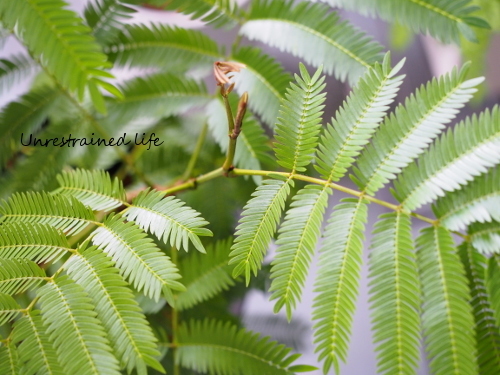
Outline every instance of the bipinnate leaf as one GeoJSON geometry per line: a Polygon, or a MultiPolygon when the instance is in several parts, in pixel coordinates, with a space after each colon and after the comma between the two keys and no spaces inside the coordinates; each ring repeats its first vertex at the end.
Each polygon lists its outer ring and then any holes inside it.
{"type": "Polygon", "coordinates": [[[22,293],[28,289],[37,286],[46,279],[45,271],[32,261],[21,259],[0,259],[0,293],[3,293],[11,295],[22,293]]]}
{"type": "Polygon", "coordinates": [[[69,276],[82,286],[91,298],[99,319],[102,323],[115,354],[130,374],[135,367],[138,374],[147,375],[146,364],[163,373],[164,369],[155,357],[160,354],[157,348],[156,339],[152,331],[126,282],[119,274],[112,261],[99,249],[95,247],[87,247],[85,243],[78,250],[65,264],[65,268],[69,276]]]}
{"type": "Polygon", "coordinates": [[[274,309],[275,314],[285,305],[288,320],[291,321],[292,311],[300,300],[312,257],[319,237],[324,213],[328,202],[328,198],[332,193],[331,188],[325,188],[315,185],[308,185],[293,196],[290,208],[286,214],[284,222],[281,226],[276,244],[278,246],[275,257],[272,263],[271,276],[272,282],[268,292],[272,292],[270,299],[276,301],[274,309]]]}
{"type": "Polygon", "coordinates": [[[240,29],[239,33],[250,39],[262,42],[299,57],[307,63],[317,67],[324,65],[325,72],[343,81],[348,80],[352,85],[375,62],[381,60],[381,46],[345,21],[341,21],[340,17],[323,4],[304,2],[295,3],[289,0],[253,0],[247,20],[240,29]]]}
{"type": "Polygon", "coordinates": [[[414,373],[418,365],[420,353],[420,287],[416,259],[411,232],[411,223],[409,215],[401,212],[382,214],[375,225],[370,253],[369,276],[371,280],[370,284],[373,328],[378,360],[378,374],[409,374],[414,373]]]}
{"type": "Polygon", "coordinates": [[[21,313],[21,306],[15,301],[13,297],[7,294],[0,293],[0,326],[4,324],[9,321],[13,320],[17,315],[21,313]]]}
{"type": "Polygon", "coordinates": [[[199,253],[195,253],[188,257],[182,259],[179,266],[179,271],[183,278],[183,284],[187,287],[185,291],[181,292],[177,295],[175,307],[180,311],[190,308],[213,297],[224,290],[227,290],[236,283],[231,276],[231,268],[227,263],[232,243],[231,239],[218,241],[213,245],[208,246],[206,254],[199,253]]]}
{"type": "Polygon", "coordinates": [[[184,202],[172,196],[165,197],[162,192],[150,190],[144,190],[134,199],[133,203],[123,214],[129,220],[133,220],[143,229],[150,232],[165,243],[169,243],[171,246],[188,251],[189,247],[189,241],[199,252],[206,252],[199,236],[212,236],[212,232],[203,226],[208,225],[208,222],[201,218],[199,213],[190,207],[185,206],[184,202]]]}
{"type": "Polygon", "coordinates": [[[500,222],[493,220],[494,221],[482,223],[478,222],[471,224],[468,229],[467,233],[470,239],[472,246],[480,253],[488,256],[495,254],[500,254],[500,222]]]}
{"type": "Polygon", "coordinates": [[[0,258],[7,259],[25,259],[30,260],[36,263],[42,263],[55,262],[70,251],[72,251],[66,237],[61,231],[49,225],[43,224],[16,222],[10,223],[3,223],[0,233],[0,258]]]}
{"type": "Polygon", "coordinates": [[[403,79],[405,75],[397,75],[403,65],[404,59],[393,68],[391,68],[390,53],[386,53],[382,64],[376,63],[365,73],[354,88],[351,94],[346,100],[327,126],[320,139],[319,145],[316,151],[317,156],[315,168],[325,180],[338,181],[343,177],[374,133],[387,113],[398,92],[403,79]]]}
{"type": "Polygon", "coordinates": [[[259,334],[253,333],[244,329],[240,329],[228,322],[224,323],[213,320],[192,321],[179,327],[179,346],[175,354],[175,361],[183,367],[204,373],[225,375],[236,374],[248,375],[261,374],[291,375],[297,372],[307,372],[316,369],[311,366],[300,365],[290,366],[300,355],[296,354],[290,354],[290,349],[266,337],[262,338],[259,334]]]}
{"type": "Polygon", "coordinates": [[[294,172],[302,172],[306,170],[306,166],[311,162],[317,142],[321,124],[325,98],[326,94],[321,92],[325,86],[324,81],[326,77],[320,76],[322,68],[319,68],[311,78],[304,65],[300,63],[300,71],[301,75],[295,75],[295,82],[292,82],[285,95],[285,99],[281,103],[278,120],[275,130],[275,140],[274,147],[278,163],[282,166],[294,172]]]}
{"type": "Polygon", "coordinates": [[[472,307],[469,303],[471,295],[468,286],[464,268],[461,262],[449,231],[444,228],[438,226],[423,229],[416,241],[417,247],[417,255],[423,301],[422,310],[422,321],[426,350],[429,356],[431,372],[438,374],[440,373],[447,374],[455,373],[472,374],[478,373],[476,358],[476,344],[474,339],[474,321],[472,307]]]}
{"type": "Polygon", "coordinates": [[[478,116],[473,115],[446,132],[423,154],[417,159],[417,163],[410,164],[398,177],[394,184],[394,194],[401,203],[402,207],[408,210],[413,210],[447,192],[459,190],[461,186],[466,185],[476,177],[486,172],[489,168],[497,166],[500,162],[500,114],[499,107],[495,106],[491,111],[487,110],[483,112],[478,116]]]}
{"type": "Polygon", "coordinates": [[[16,222],[46,224],[54,227],[63,231],[68,235],[77,233],[90,223],[94,221],[95,216],[92,210],[81,203],[73,197],[67,197],[56,195],[51,195],[45,192],[29,192],[25,193],[15,193],[6,201],[0,206],[0,223],[11,223],[16,222]]]}
{"type": "Polygon", "coordinates": [[[319,270],[316,277],[315,290],[316,295],[313,306],[314,336],[315,352],[319,352],[318,360],[323,361],[323,373],[327,374],[332,366],[338,374],[340,361],[345,361],[347,357],[348,347],[358,291],[362,260],[365,223],[367,219],[367,201],[363,199],[348,198],[343,200],[333,210],[325,229],[323,244],[320,251],[319,270]]]}
{"type": "Polygon", "coordinates": [[[94,231],[90,236],[93,243],[99,247],[113,259],[122,276],[138,291],[142,291],[151,298],[157,301],[162,294],[173,304],[173,297],[171,289],[176,290],[184,290],[183,286],[177,280],[181,277],[176,266],[172,262],[169,257],[156,246],[151,238],[133,222],[125,222],[121,215],[112,213],[104,220],[103,225],[94,231]]]}
{"type": "Polygon", "coordinates": [[[64,171],[56,177],[61,187],[54,192],[65,196],[73,196],[85,205],[90,207],[95,211],[108,211],[118,207],[126,203],[125,191],[122,182],[116,177],[113,181],[107,172],[96,170],[89,171],[81,169],[77,169],[70,172],[64,171]]]}
{"type": "Polygon", "coordinates": [[[255,191],[245,207],[235,233],[236,238],[231,250],[229,264],[237,264],[233,270],[233,278],[244,273],[247,286],[249,284],[252,271],[256,275],[262,264],[263,259],[270,241],[274,235],[284,207],[287,198],[290,192],[290,187],[293,186],[293,180],[287,179],[286,181],[280,180],[265,180],[255,191]]]}
{"type": "Polygon", "coordinates": [[[475,324],[475,330],[476,336],[479,371],[480,375],[493,375],[500,372],[500,332],[490,303],[486,285],[486,272],[487,258],[475,250],[471,242],[465,241],[459,246],[458,251],[466,272],[471,294],[470,304],[472,305],[475,324]]]}
{"type": "Polygon", "coordinates": [[[372,195],[391,180],[396,178],[403,168],[411,164],[442,131],[449,122],[456,117],[460,110],[471,98],[473,93],[477,91],[474,87],[482,82],[483,78],[466,80],[467,64],[460,71],[454,70],[448,74],[423,85],[402,104],[397,107],[394,113],[387,117],[372,141],[363,151],[357,161],[354,180],[359,188],[372,195]]]}
{"type": "Polygon", "coordinates": [[[113,374],[120,375],[117,359],[113,355],[101,323],[97,318],[91,299],[82,287],[66,276],[58,276],[37,291],[44,324],[57,351],[59,361],[67,373],[76,375],[113,374]]]}
{"type": "Polygon", "coordinates": [[[16,346],[10,341],[5,344],[0,344],[0,373],[7,375],[19,375],[19,369],[18,352],[16,346]]]}
{"type": "Polygon", "coordinates": [[[47,332],[47,328],[43,323],[39,310],[32,310],[21,318],[15,322],[12,334],[12,341],[18,344],[19,361],[22,364],[23,374],[30,375],[40,374],[49,375],[66,375],[58,360],[56,351],[50,340],[47,332]]]}

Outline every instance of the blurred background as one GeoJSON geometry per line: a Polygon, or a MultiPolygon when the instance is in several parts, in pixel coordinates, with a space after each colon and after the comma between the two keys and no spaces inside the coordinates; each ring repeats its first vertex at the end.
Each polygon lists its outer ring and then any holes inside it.
{"type": "MultiPolygon", "coordinates": [[[[466,42],[460,47],[453,45],[444,45],[427,36],[413,35],[405,29],[375,19],[367,18],[351,12],[340,11],[342,16],[373,37],[392,52],[393,65],[406,56],[406,63],[402,70],[406,77],[398,95],[397,103],[401,102],[419,86],[436,76],[449,72],[455,67],[459,67],[469,58],[474,58],[470,76],[485,75],[486,79],[474,101],[463,110],[457,120],[465,116],[500,102],[500,35],[493,36],[490,42],[485,45],[476,45],[466,42]]],[[[311,324],[314,277],[317,259],[315,259],[306,286],[304,295],[291,323],[293,330],[287,330],[285,313],[273,317],[273,303],[269,303],[269,295],[255,290],[249,293],[242,306],[246,326],[282,341],[287,341],[298,348],[303,355],[299,362],[321,367],[313,351],[311,324]]],[[[341,375],[376,374],[376,355],[372,341],[370,319],[367,269],[366,260],[363,267],[360,292],[354,322],[349,356],[346,364],[341,366],[341,375]]],[[[193,21],[181,14],[143,7],[136,7],[138,11],[129,22],[134,23],[163,23],[202,30],[220,43],[229,45],[233,42],[234,34],[231,30],[215,29],[205,25],[200,21],[193,21]]],[[[327,76],[327,98],[324,119],[325,123],[332,117],[350,90],[350,86],[327,76]]],[[[33,71],[9,92],[4,92],[0,97],[0,105],[3,106],[28,90],[37,72],[33,71]]],[[[266,52],[275,57],[291,72],[297,72],[299,59],[262,44],[257,45],[266,52]]],[[[0,52],[1,59],[23,51],[23,47],[12,37],[6,37],[0,52]]],[[[385,212],[381,206],[371,205],[369,211],[369,220],[367,226],[365,248],[365,261],[367,258],[371,228],[378,215],[385,212]]],[[[69,0],[70,6],[73,10],[82,13],[86,0],[69,0]]],[[[118,78],[124,79],[134,75],[141,75],[140,71],[123,70],[114,72],[118,78]]],[[[341,192],[335,192],[330,203],[330,210],[340,199],[345,197],[341,192]]],[[[423,375],[429,373],[426,362],[422,361],[418,374],[423,375]]],[[[380,193],[380,197],[388,201],[394,201],[388,190],[380,193]]],[[[206,81],[210,92],[215,89],[215,81],[210,76],[206,81]]],[[[429,206],[422,208],[419,212],[427,216],[433,216],[429,206]]],[[[341,184],[354,187],[349,179],[344,179],[341,184]]],[[[273,259],[273,248],[271,248],[267,259],[273,259]]],[[[244,40],[243,44],[256,45],[256,43],[244,40]]],[[[414,229],[418,232],[420,223],[415,223],[414,229]]],[[[248,1],[238,0],[242,6],[248,1]]]]}

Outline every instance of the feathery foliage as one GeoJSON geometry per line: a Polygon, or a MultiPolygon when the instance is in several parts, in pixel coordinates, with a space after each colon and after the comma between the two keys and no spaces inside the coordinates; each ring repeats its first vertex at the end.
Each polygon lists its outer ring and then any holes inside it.
{"type": "Polygon", "coordinates": [[[417,248],[418,264],[423,297],[422,318],[426,349],[430,356],[430,366],[432,371],[436,373],[477,373],[476,352],[476,345],[475,340],[471,339],[474,335],[474,323],[471,306],[467,302],[471,299],[464,268],[456,251],[450,232],[443,228],[437,227],[425,228],[416,240],[417,248]]]}
{"type": "Polygon", "coordinates": [[[282,345],[278,345],[267,338],[260,338],[258,334],[239,329],[235,326],[228,323],[224,324],[220,322],[206,320],[202,322],[194,321],[181,326],[179,332],[179,348],[175,359],[184,367],[211,374],[220,374],[227,375],[235,373],[246,374],[259,373],[264,374],[268,373],[277,374],[291,374],[310,370],[311,366],[296,365],[290,366],[297,358],[296,354],[289,355],[290,349],[282,345]]]}
{"type": "Polygon", "coordinates": [[[346,21],[341,21],[336,13],[329,12],[329,8],[321,4],[311,4],[307,2],[300,2],[296,5],[291,0],[258,0],[252,2],[248,20],[240,29],[240,33],[252,40],[257,40],[299,57],[315,67],[324,66],[325,72],[343,81],[348,80],[353,83],[375,62],[381,60],[381,47],[363,33],[357,30],[346,21]]]}
{"type": "MultiPolygon", "coordinates": [[[[16,38],[29,53],[0,59],[0,91],[8,91],[34,72],[42,71],[29,89],[0,110],[0,292],[0,374],[146,374],[151,372],[221,374],[290,374],[315,370],[314,366],[294,364],[299,356],[280,343],[241,328],[244,296],[253,288],[269,292],[276,312],[284,310],[289,321],[301,301],[307,278],[316,278],[312,311],[314,347],[325,374],[340,371],[348,355],[364,256],[369,255],[370,306],[379,374],[415,374],[423,340],[432,374],[497,374],[500,366],[500,201],[499,106],[454,121],[484,78],[473,78],[478,66],[464,67],[425,84],[403,102],[397,96],[404,79],[404,59],[393,65],[388,52],[345,19],[357,19],[333,8],[337,6],[387,20],[447,42],[475,38],[473,27],[487,27],[482,14],[496,29],[495,6],[474,0],[326,0],[318,1],[258,0],[237,5],[236,0],[87,0],[79,15],[62,0],[0,1],[0,39],[16,38]],[[223,43],[205,28],[194,30],[169,25],[135,23],[142,6],[179,11],[209,27],[223,27],[233,43],[223,43]],[[329,88],[322,72],[349,83],[353,89],[328,124],[323,124],[323,111],[334,110],[331,92],[343,93],[342,87],[329,88]],[[385,208],[374,227],[371,249],[364,243],[369,204],[385,208]],[[270,46],[304,60],[294,73],[279,60],[280,54],[270,46]],[[395,204],[375,194],[391,181],[395,204]],[[412,235],[419,222],[426,224],[414,247],[412,235]],[[329,210],[327,202],[335,189],[341,201],[329,210]],[[77,139],[74,145],[54,146],[63,137],[77,139]],[[433,215],[417,208],[434,201],[433,215]],[[354,188],[341,181],[348,173],[358,187],[354,188]],[[112,74],[129,76],[116,85],[112,74]],[[275,256],[267,249],[277,236],[275,256]],[[456,249],[452,235],[463,243],[456,249]],[[319,269],[309,266],[318,257],[319,269]]],[[[477,34],[481,51],[492,36],[484,29],[477,34]]]]}

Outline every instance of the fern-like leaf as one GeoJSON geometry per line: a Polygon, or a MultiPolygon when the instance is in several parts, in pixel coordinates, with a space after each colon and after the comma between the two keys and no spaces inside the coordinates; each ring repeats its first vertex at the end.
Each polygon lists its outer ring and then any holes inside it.
{"type": "Polygon", "coordinates": [[[312,366],[289,366],[301,355],[295,354],[290,355],[290,349],[267,338],[262,338],[257,334],[241,329],[229,323],[224,324],[216,321],[205,320],[205,322],[195,321],[179,326],[179,346],[176,352],[175,362],[186,368],[205,373],[227,375],[236,374],[256,374],[291,375],[295,372],[301,372],[313,370],[312,366]]]}
{"type": "Polygon", "coordinates": [[[471,293],[471,301],[476,327],[476,335],[479,371],[480,375],[494,375],[500,373],[500,332],[490,305],[486,288],[486,269],[487,259],[476,251],[470,242],[464,242],[459,248],[459,254],[464,265],[471,293]]]}
{"type": "Polygon", "coordinates": [[[335,117],[327,126],[321,138],[317,153],[317,163],[315,167],[325,180],[337,181],[342,178],[373,134],[386,114],[398,91],[404,77],[403,75],[396,76],[402,66],[404,60],[391,69],[390,53],[387,53],[382,64],[375,63],[373,67],[366,72],[357,84],[353,91],[337,112],[335,117]]]}
{"type": "Polygon", "coordinates": [[[332,191],[328,188],[323,188],[316,185],[308,185],[294,196],[290,208],[287,212],[285,220],[280,229],[278,238],[276,242],[278,246],[276,256],[272,263],[271,275],[272,283],[269,289],[272,294],[270,300],[277,299],[274,309],[275,314],[285,305],[288,320],[291,320],[293,310],[300,299],[307,275],[309,266],[319,237],[324,213],[328,202],[328,198],[332,191]]]}
{"type": "Polygon", "coordinates": [[[96,317],[92,301],[82,287],[66,276],[57,276],[52,282],[47,284],[38,290],[39,300],[41,307],[43,322],[57,351],[59,361],[64,368],[67,374],[81,375],[106,374],[119,374],[117,360],[113,355],[101,323],[96,317]]]}
{"type": "Polygon", "coordinates": [[[284,100],[281,105],[275,131],[276,132],[274,145],[278,164],[294,172],[302,172],[306,170],[306,166],[311,162],[318,138],[317,136],[320,131],[325,98],[326,94],[321,92],[325,86],[324,82],[325,76],[320,77],[321,68],[311,77],[302,63],[300,67],[301,76],[295,75],[295,83],[291,83],[291,87],[287,89],[284,100]]]}
{"type": "Polygon", "coordinates": [[[468,228],[468,234],[471,243],[475,249],[481,253],[486,255],[490,255],[495,253],[500,255],[500,222],[496,221],[490,221],[492,222],[480,223],[475,223],[471,224],[468,228]]]}
{"type": "Polygon", "coordinates": [[[106,45],[115,39],[123,27],[123,22],[126,20],[131,18],[135,10],[117,0],[96,0],[98,1],[88,3],[85,9],[84,14],[88,26],[92,29],[91,33],[100,44],[106,45]]]}
{"type": "Polygon", "coordinates": [[[381,59],[380,53],[381,49],[380,45],[372,41],[364,34],[345,21],[340,21],[338,14],[329,12],[328,7],[321,4],[311,4],[307,2],[302,2],[294,6],[294,2],[289,0],[260,0],[252,2],[248,20],[240,29],[240,33],[250,39],[260,41],[299,57],[313,66],[318,67],[323,64],[327,74],[332,74],[343,81],[347,79],[353,83],[375,62],[381,59]]]}
{"type": "Polygon", "coordinates": [[[285,202],[290,192],[290,187],[293,186],[293,180],[287,179],[286,181],[278,180],[265,180],[256,190],[252,195],[253,197],[244,208],[238,227],[236,229],[236,238],[231,251],[229,264],[237,264],[233,270],[233,278],[244,273],[247,286],[249,284],[252,271],[256,275],[261,266],[265,254],[270,241],[274,235],[277,226],[284,208],[285,202]]]}
{"type": "Polygon", "coordinates": [[[215,245],[207,247],[207,254],[203,254],[197,253],[182,259],[179,267],[180,272],[183,276],[183,282],[186,287],[186,291],[179,293],[176,300],[176,308],[181,311],[192,307],[199,303],[209,299],[224,290],[228,289],[235,284],[231,276],[231,267],[227,265],[227,261],[230,251],[232,243],[231,239],[216,242],[215,245]]]}
{"type": "Polygon", "coordinates": [[[166,3],[162,0],[153,0],[154,2],[158,2],[168,10],[176,10],[185,14],[191,15],[191,19],[199,19],[216,27],[227,26],[229,27],[240,20],[239,9],[235,0],[171,0],[166,3]]]}
{"type": "Polygon", "coordinates": [[[0,293],[3,293],[11,295],[22,293],[28,289],[37,286],[47,278],[44,270],[37,266],[37,264],[31,261],[14,259],[10,260],[6,259],[0,259],[0,293]]]}
{"type": "Polygon", "coordinates": [[[164,254],[144,232],[132,222],[124,222],[123,218],[119,215],[110,214],[104,221],[102,226],[92,233],[91,237],[94,244],[98,246],[114,260],[121,273],[138,291],[142,291],[151,298],[158,300],[162,292],[172,304],[173,298],[171,290],[184,290],[183,286],[177,281],[180,277],[177,269],[168,256],[164,254]]]}
{"type": "Polygon", "coordinates": [[[7,27],[15,29],[17,34],[33,55],[40,59],[41,64],[58,80],[63,87],[71,91],[78,91],[79,97],[83,98],[84,91],[88,87],[94,99],[96,94],[99,99],[95,99],[95,104],[103,99],[97,88],[98,84],[109,88],[109,83],[103,81],[101,77],[114,77],[102,69],[109,67],[105,56],[100,50],[99,46],[91,35],[90,30],[79,16],[66,8],[67,4],[61,0],[19,0],[0,3],[0,17],[7,27]]]}
{"type": "Polygon", "coordinates": [[[30,260],[36,263],[42,263],[55,262],[68,252],[72,251],[66,237],[62,232],[49,225],[30,223],[15,222],[11,223],[3,223],[0,233],[0,258],[7,259],[25,259],[30,260]]]}
{"type": "Polygon", "coordinates": [[[409,27],[416,32],[428,33],[439,40],[446,43],[453,42],[459,43],[459,38],[461,34],[471,41],[477,41],[475,34],[471,27],[478,27],[489,28],[488,24],[482,19],[469,15],[477,8],[468,0],[458,2],[451,0],[375,0],[368,1],[357,0],[320,0],[333,6],[355,11],[363,14],[372,16],[377,15],[383,19],[389,21],[396,21],[401,24],[409,27]]]}
{"type": "Polygon", "coordinates": [[[0,373],[6,375],[19,375],[19,369],[18,352],[16,346],[10,341],[5,344],[0,345],[0,373]]]}
{"type": "Polygon", "coordinates": [[[158,120],[160,118],[182,113],[194,106],[202,105],[208,102],[210,98],[204,85],[193,80],[181,76],[168,73],[159,73],[142,77],[134,78],[126,82],[121,87],[124,97],[122,100],[110,103],[109,108],[111,121],[118,122],[128,123],[135,119],[153,119],[158,120]]]}
{"type": "Polygon", "coordinates": [[[445,127],[456,115],[477,89],[472,88],[484,80],[480,78],[469,80],[464,82],[467,71],[467,64],[459,72],[455,69],[449,74],[433,80],[418,90],[406,100],[404,106],[400,105],[386,120],[374,137],[372,143],[366,147],[357,161],[357,169],[355,169],[355,181],[361,189],[372,195],[390,180],[394,179],[401,169],[410,164],[445,127]]]}
{"type": "Polygon", "coordinates": [[[42,375],[66,375],[57,358],[57,353],[50,341],[49,336],[44,325],[39,310],[33,310],[28,313],[21,319],[15,322],[12,334],[12,341],[19,344],[18,349],[19,355],[19,359],[22,364],[23,374],[30,375],[38,374],[42,375]]]}
{"type": "Polygon", "coordinates": [[[21,306],[16,302],[12,296],[5,294],[0,293],[0,326],[4,324],[9,321],[13,320],[17,315],[21,313],[21,306]]]}
{"type": "Polygon", "coordinates": [[[433,207],[433,211],[443,225],[451,230],[461,230],[473,222],[490,222],[493,220],[500,221],[500,174],[497,168],[491,168],[488,172],[476,178],[466,186],[459,190],[447,194],[438,200],[433,207]]]}
{"type": "Polygon", "coordinates": [[[0,206],[0,223],[8,223],[17,222],[47,224],[63,231],[68,235],[74,234],[81,230],[88,224],[94,221],[95,217],[93,211],[72,197],[68,198],[62,196],[50,195],[44,192],[39,193],[31,192],[26,193],[17,193],[12,196],[0,206]]]}
{"type": "Polygon", "coordinates": [[[198,251],[205,252],[204,246],[198,236],[211,236],[212,232],[206,228],[202,228],[209,223],[202,218],[199,213],[190,207],[185,206],[184,202],[172,196],[164,197],[163,192],[145,190],[138,195],[134,200],[132,205],[123,213],[127,219],[135,221],[144,230],[149,231],[165,243],[170,243],[171,246],[188,251],[190,241],[198,251]]]}
{"type": "Polygon", "coordinates": [[[41,126],[53,105],[55,100],[61,93],[57,90],[50,87],[42,86],[41,88],[35,89],[29,93],[24,95],[17,101],[13,101],[5,107],[0,115],[0,167],[4,167],[7,162],[20,147],[21,144],[26,142],[30,133],[35,133],[41,126]]]}
{"type": "Polygon", "coordinates": [[[26,55],[24,54],[17,54],[19,55],[10,56],[9,60],[5,59],[0,59],[0,94],[6,93],[16,83],[17,83],[26,77],[31,75],[36,69],[37,65],[35,61],[26,55]]]}
{"type": "Polygon", "coordinates": [[[373,310],[372,317],[374,333],[374,340],[377,344],[378,358],[378,374],[409,374],[414,373],[419,361],[420,331],[420,292],[417,265],[411,233],[411,223],[409,215],[399,212],[382,215],[375,225],[370,255],[371,301],[373,310]]]}
{"type": "Polygon", "coordinates": [[[264,122],[268,124],[270,127],[274,127],[274,123],[278,115],[281,101],[292,78],[276,60],[265,54],[260,49],[249,47],[243,47],[232,53],[231,59],[246,65],[239,73],[234,75],[235,88],[238,93],[248,92],[250,97],[249,106],[253,111],[261,116],[264,122]]]}
{"type": "Polygon", "coordinates": [[[478,117],[474,116],[462,122],[442,135],[417,161],[409,166],[399,175],[398,179],[394,184],[395,195],[404,209],[413,210],[448,192],[458,190],[464,185],[500,162],[500,114],[499,107],[495,106],[491,112],[485,111],[478,117]]]}
{"type": "Polygon", "coordinates": [[[184,70],[195,65],[204,65],[208,67],[222,56],[217,43],[212,39],[200,31],[186,29],[158,24],[154,24],[150,26],[138,25],[128,25],[113,42],[108,44],[105,48],[110,60],[118,66],[145,67],[160,67],[164,69],[179,69],[184,70]]]}
{"type": "Polygon", "coordinates": [[[147,375],[146,364],[163,373],[163,367],[154,357],[159,355],[156,345],[156,339],[146,320],[125,281],[118,273],[111,260],[99,249],[95,247],[86,248],[83,244],[78,250],[78,254],[74,254],[65,265],[68,275],[84,288],[91,298],[98,317],[101,321],[116,355],[129,374],[136,367],[138,374],[147,375]]]}
{"type": "MultiPolygon", "coordinates": [[[[233,164],[240,168],[257,170],[261,169],[261,162],[271,162],[272,160],[269,154],[270,148],[270,141],[259,123],[249,111],[246,112],[242,125],[241,132],[238,137],[238,142],[235,153],[233,164]]],[[[207,121],[211,133],[223,152],[227,152],[229,142],[226,110],[222,101],[218,99],[213,99],[207,107],[208,120],[207,121]]],[[[258,184],[263,179],[259,176],[253,176],[254,181],[258,184]]],[[[228,97],[231,104],[237,104],[232,95],[228,97]]]]}
{"type": "Polygon", "coordinates": [[[74,197],[85,205],[90,207],[95,211],[108,211],[118,207],[126,203],[126,197],[122,182],[116,178],[113,181],[107,172],[97,170],[89,171],[78,169],[70,172],[64,171],[56,177],[61,187],[54,192],[61,195],[74,197]]]}
{"type": "Polygon", "coordinates": [[[335,207],[324,231],[324,239],[319,262],[320,266],[315,285],[316,295],[313,306],[314,334],[315,352],[319,352],[319,361],[324,360],[323,371],[326,375],[332,365],[339,374],[339,362],[346,360],[359,283],[363,253],[364,225],[367,219],[367,201],[361,199],[347,198],[335,207]]]}
{"type": "Polygon", "coordinates": [[[476,347],[474,336],[474,322],[472,312],[472,308],[469,304],[470,294],[467,284],[464,268],[456,251],[451,234],[445,228],[439,227],[425,228],[416,240],[419,271],[423,295],[422,318],[426,349],[430,357],[430,367],[433,373],[454,374],[477,374],[476,347]]]}
{"type": "Polygon", "coordinates": [[[494,255],[489,259],[486,277],[486,284],[489,298],[497,326],[500,326],[500,255],[494,255]]]}

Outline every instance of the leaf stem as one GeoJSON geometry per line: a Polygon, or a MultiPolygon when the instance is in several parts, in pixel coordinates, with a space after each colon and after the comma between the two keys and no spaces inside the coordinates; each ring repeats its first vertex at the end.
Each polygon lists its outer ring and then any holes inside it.
{"type": "MultiPolygon", "coordinates": [[[[178,343],[178,319],[179,321],[178,311],[175,307],[175,303],[172,309],[172,343],[175,351],[177,347],[178,343]]],[[[173,264],[177,267],[178,265],[178,252],[176,248],[172,246],[171,253],[171,259],[173,264]]],[[[180,375],[180,368],[179,364],[175,359],[176,352],[174,351],[174,367],[173,371],[174,375],[180,375]]],[[[177,299],[177,295],[175,294],[173,295],[174,301],[178,300],[177,299]]]]}
{"type": "Polygon", "coordinates": [[[194,150],[188,163],[188,165],[184,173],[181,178],[182,182],[188,179],[191,175],[198,159],[200,153],[206,137],[208,129],[208,124],[205,122],[198,137],[196,145],[194,150]]]}

